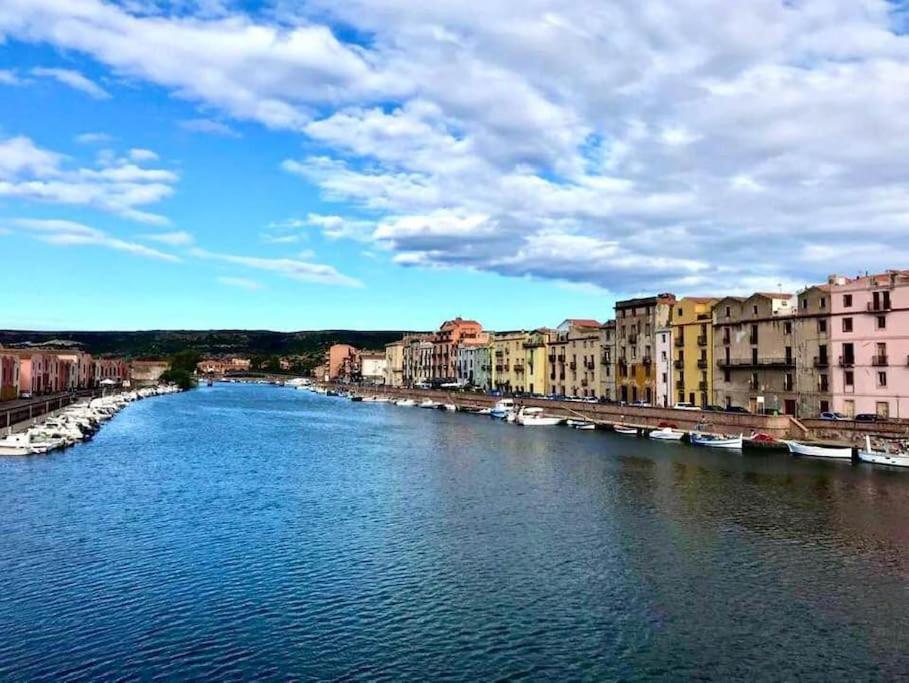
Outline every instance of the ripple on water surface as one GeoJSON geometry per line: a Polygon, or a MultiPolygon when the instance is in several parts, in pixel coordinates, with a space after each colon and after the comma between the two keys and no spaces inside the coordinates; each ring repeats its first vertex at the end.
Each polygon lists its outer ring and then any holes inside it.
{"type": "Polygon", "coordinates": [[[91,441],[56,456],[0,459],[2,590],[0,594],[0,677],[17,679],[172,678],[586,678],[759,678],[894,679],[909,671],[909,474],[834,463],[796,461],[781,455],[737,455],[566,429],[525,429],[474,416],[349,402],[275,387],[223,385],[132,404],[91,441]]]}

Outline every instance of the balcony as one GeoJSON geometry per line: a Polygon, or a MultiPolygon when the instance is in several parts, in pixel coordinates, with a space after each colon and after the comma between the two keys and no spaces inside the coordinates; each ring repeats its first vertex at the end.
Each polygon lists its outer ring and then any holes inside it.
{"type": "Polygon", "coordinates": [[[815,356],[813,359],[813,364],[815,368],[827,368],[829,365],[829,359],[825,356],[815,356]]]}
{"type": "Polygon", "coordinates": [[[676,380],[675,385],[676,389],[679,390],[684,390],[685,386],[683,380],[676,380]]]}
{"type": "Polygon", "coordinates": [[[758,337],[754,335],[750,335],[752,336],[749,336],[749,343],[752,345],[757,345],[758,343],[758,337]]]}
{"type": "Polygon", "coordinates": [[[581,386],[583,387],[587,387],[589,383],[587,379],[582,379],[581,382],[581,386]]]}
{"type": "Polygon", "coordinates": [[[572,370],[576,370],[577,368],[577,363],[573,361],[569,363],[569,368],[572,370]]]}
{"type": "Polygon", "coordinates": [[[608,354],[604,354],[601,358],[601,364],[606,365],[611,365],[611,359],[609,355],[608,354]]]}
{"type": "Polygon", "coordinates": [[[855,360],[853,356],[840,356],[838,360],[838,365],[841,367],[853,367],[855,364],[855,360]]]}
{"type": "Polygon", "coordinates": [[[866,312],[876,314],[889,312],[891,309],[891,304],[889,301],[885,302],[882,301],[875,305],[874,302],[868,302],[866,308],[866,312]]]}
{"type": "Polygon", "coordinates": [[[638,339],[637,335],[630,335],[628,338],[628,344],[633,346],[637,344],[638,339]]]}
{"type": "Polygon", "coordinates": [[[889,365],[888,360],[888,355],[877,355],[873,356],[871,362],[872,366],[881,367],[889,365]]]}
{"type": "Polygon", "coordinates": [[[680,336],[674,338],[674,346],[678,348],[680,348],[684,347],[684,337],[680,336]]]}
{"type": "Polygon", "coordinates": [[[504,366],[500,365],[496,365],[495,367],[495,371],[499,373],[503,372],[504,368],[504,366]]]}
{"type": "Polygon", "coordinates": [[[684,362],[682,359],[678,359],[673,362],[673,366],[675,369],[679,369],[679,370],[684,368],[684,362]]]}
{"type": "Polygon", "coordinates": [[[644,355],[641,360],[642,364],[647,365],[648,365],[652,364],[652,359],[650,356],[644,355]]]}
{"type": "Polygon", "coordinates": [[[594,361],[590,360],[586,362],[585,367],[589,370],[594,370],[596,365],[594,361]]]}
{"type": "Polygon", "coordinates": [[[707,369],[708,365],[708,360],[705,358],[700,358],[697,362],[697,367],[700,369],[707,369]]]}
{"type": "Polygon", "coordinates": [[[548,356],[548,360],[550,363],[554,363],[556,359],[556,358],[555,354],[551,354],[548,356]]]}
{"type": "Polygon", "coordinates": [[[708,382],[706,381],[701,381],[698,383],[698,387],[699,391],[703,392],[708,390],[708,382]]]}
{"type": "Polygon", "coordinates": [[[706,346],[707,344],[707,336],[705,335],[700,335],[702,336],[698,336],[697,341],[698,346],[706,346]]]}
{"type": "Polygon", "coordinates": [[[514,372],[519,374],[523,374],[525,369],[523,365],[515,365],[514,368],[514,372]]]}
{"type": "Polygon", "coordinates": [[[790,358],[760,358],[756,359],[720,359],[716,364],[721,368],[788,368],[794,366],[794,359],[790,358]]]}

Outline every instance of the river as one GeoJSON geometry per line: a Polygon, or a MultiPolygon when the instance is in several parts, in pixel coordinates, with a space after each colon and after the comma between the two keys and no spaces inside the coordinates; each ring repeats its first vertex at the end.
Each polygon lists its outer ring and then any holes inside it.
{"type": "Polygon", "coordinates": [[[220,385],[132,403],[89,442],[50,456],[0,459],[0,678],[26,680],[218,678],[222,679],[673,679],[893,679],[909,673],[909,473],[842,463],[796,460],[786,455],[719,452],[571,428],[523,428],[475,416],[342,400],[271,386],[220,385]]]}

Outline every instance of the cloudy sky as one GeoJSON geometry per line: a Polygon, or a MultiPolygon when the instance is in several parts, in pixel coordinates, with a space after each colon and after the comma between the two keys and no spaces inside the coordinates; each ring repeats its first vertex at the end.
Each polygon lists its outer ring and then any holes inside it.
{"type": "Polygon", "coordinates": [[[469,0],[272,0],[0,0],[0,245],[4,327],[77,328],[232,327],[299,329],[327,327],[426,328],[457,314],[476,317],[491,328],[554,325],[567,316],[607,318],[614,299],[646,293],[717,294],[799,288],[828,275],[909,265],[909,2],[878,0],[469,0]]]}

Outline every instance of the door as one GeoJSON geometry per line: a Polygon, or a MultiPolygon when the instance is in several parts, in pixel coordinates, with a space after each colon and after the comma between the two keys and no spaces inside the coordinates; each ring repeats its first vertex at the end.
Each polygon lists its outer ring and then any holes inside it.
{"type": "Polygon", "coordinates": [[[855,416],[855,403],[853,399],[849,399],[844,401],[843,407],[843,411],[846,416],[851,418],[855,416]]]}
{"type": "Polygon", "coordinates": [[[796,401],[793,399],[786,399],[784,402],[784,413],[788,415],[796,415],[796,401]]]}
{"type": "Polygon", "coordinates": [[[889,418],[889,403],[885,401],[876,402],[876,414],[883,418],[889,418]]]}

